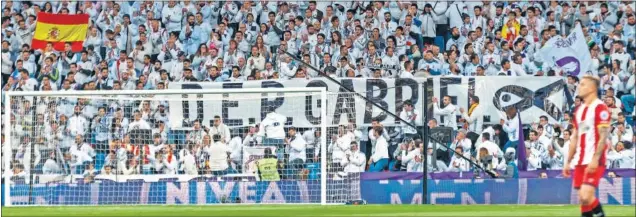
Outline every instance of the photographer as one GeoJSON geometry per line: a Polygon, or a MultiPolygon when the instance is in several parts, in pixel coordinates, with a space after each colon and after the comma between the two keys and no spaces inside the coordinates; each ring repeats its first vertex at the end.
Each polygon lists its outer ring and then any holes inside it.
{"type": "Polygon", "coordinates": [[[499,178],[514,178],[514,179],[518,178],[518,168],[515,162],[515,149],[513,148],[509,148],[505,150],[507,151],[504,155],[504,159],[506,162],[506,168],[503,174],[499,175],[496,176],[499,178]]]}
{"type": "MultiPolygon", "coordinates": [[[[481,149],[486,149],[488,153],[488,155],[492,156],[492,164],[496,169],[500,168],[500,163],[499,158],[503,157],[503,153],[499,146],[493,142],[488,139],[491,138],[491,134],[487,132],[483,132],[481,136],[482,142],[477,145],[476,150],[480,150],[479,151],[480,156],[482,152],[481,149]]],[[[505,162],[501,165],[505,166],[505,162]]]]}
{"type": "Polygon", "coordinates": [[[494,163],[496,158],[492,155],[490,153],[487,148],[483,147],[479,149],[478,154],[478,162],[484,169],[489,171],[492,170],[496,169],[498,165],[494,163]]]}

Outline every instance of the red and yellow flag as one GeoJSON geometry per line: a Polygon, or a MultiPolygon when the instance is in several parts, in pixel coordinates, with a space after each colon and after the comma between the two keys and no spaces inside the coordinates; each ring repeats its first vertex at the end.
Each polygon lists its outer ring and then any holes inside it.
{"type": "Polygon", "coordinates": [[[89,16],[86,14],[71,15],[46,13],[40,12],[37,17],[36,26],[32,43],[32,49],[44,49],[49,41],[53,44],[55,50],[62,51],[66,42],[70,42],[72,46],[72,50],[75,52],[80,52],[83,48],[83,41],[85,40],[89,21],[89,16]]]}

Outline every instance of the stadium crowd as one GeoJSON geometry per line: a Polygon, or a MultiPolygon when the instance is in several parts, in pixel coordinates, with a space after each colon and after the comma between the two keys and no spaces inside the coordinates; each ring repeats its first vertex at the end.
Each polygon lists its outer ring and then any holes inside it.
{"type": "MultiPolygon", "coordinates": [[[[562,69],[543,60],[537,51],[552,37],[567,35],[580,23],[588,43],[594,67],[587,73],[601,78],[603,100],[610,107],[613,126],[608,161],[608,168],[634,168],[635,139],[633,126],[636,66],[635,58],[636,44],[636,3],[628,1],[522,1],[518,2],[496,1],[419,1],[335,2],[325,1],[224,1],[117,1],[53,1],[49,2],[3,1],[2,6],[2,92],[17,91],[120,90],[164,90],[173,82],[237,82],[257,80],[311,79],[323,76],[371,78],[406,78],[436,76],[559,76],[566,80],[570,92],[576,95],[578,77],[564,74],[562,69]],[[91,17],[82,52],[72,52],[70,43],[62,50],[54,50],[51,43],[43,49],[31,49],[31,42],[39,12],[67,14],[87,14],[91,17]],[[311,64],[326,75],[308,67],[296,59],[311,64]]],[[[14,175],[32,171],[39,174],[222,174],[242,172],[242,149],[249,146],[278,146],[277,152],[265,155],[279,158],[279,166],[290,179],[303,172],[305,165],[319,159],[320,130],[284,127],[284,117],[272,111],[262,122],[239,128],[227,126],[219,117],[209,126],[194,119],[189,130],[170,129],[168,115],[170,109],[167,104],[149,100],[126,100],[71,98],[29,100],[20,98],[7,99],[3,96],[3,103],[14,100],[11,111],[3,111],[3,117],[12,119],[12,139],[14,175]],[[134,138],[136,133],[149,135],[146,143],[134,138]]],[[[473,167],[461,155],[481,165],[501,170],[506,168],[505,154],[514,151],[520,129],[514,116],[495,125],[484,125],[480,100],[474,96],[468,109],[453,105],[451,97],[445,96],[431,101],[434,116],[445,117],[443,123],[433,119],[421,124],[420,111],[409,102],[405,102],[400,117],[419,126],[454,128],[455,139],[449,144],[450,150],[441,145],[430,145],[425,153],[418,130],[408,126],[386,127],[375,121],[371,127],[352,124],[340,127],[327,137],[329,164],[346,172],[381,171],[423,171],[423,156],[429,157],[429,171],[469,171],[473,167]]],[[[557,123],[550,123],[547,116],[536,117],[536,123],[530,124],[526,144],[530,169],[561,169],[568,146],[572,117],[570,108],[557,123]]]]}

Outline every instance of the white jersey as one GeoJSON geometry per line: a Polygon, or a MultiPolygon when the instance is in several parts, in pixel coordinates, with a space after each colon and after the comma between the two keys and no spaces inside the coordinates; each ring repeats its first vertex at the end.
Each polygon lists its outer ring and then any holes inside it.
{"type": "MultiPolygon", "coordinates": [[[[597,145],[599,142],[599,135],[598,128],[602,126],[609,126],[610,122],[610,114],[608,108],[601,100],[597,99],[589,105],[581,104],[576,110],[574,114],[575,115],[574,126],[577,130],[578,142],[573,160],[574,165],[588,165],[592,160],[593,156],[596,151],[597,145]]],[[[603,153],[600,158],[599,166],[604,166],[606,162],[607,145],[606,149],[603,153]]]]}
{"type": "Polygon", "coordinates": [[[259,135],[266,138],[277,139],[284,139],[286,135],[284,128],[285,123],[287,119],[285,116],[272,112],[267,114],[264,120],[260,123],[259,130],[259,135]]]}

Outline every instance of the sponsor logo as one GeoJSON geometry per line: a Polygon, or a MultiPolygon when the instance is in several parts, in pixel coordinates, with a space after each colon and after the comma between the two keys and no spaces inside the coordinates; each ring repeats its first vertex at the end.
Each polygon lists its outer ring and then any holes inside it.
{"type": "Polygon", "coordinates": [[[608,111],[602,111],[600,114],[600,119],[604,121],[610,120],[609,119],[610,116],[608,111]]]}

